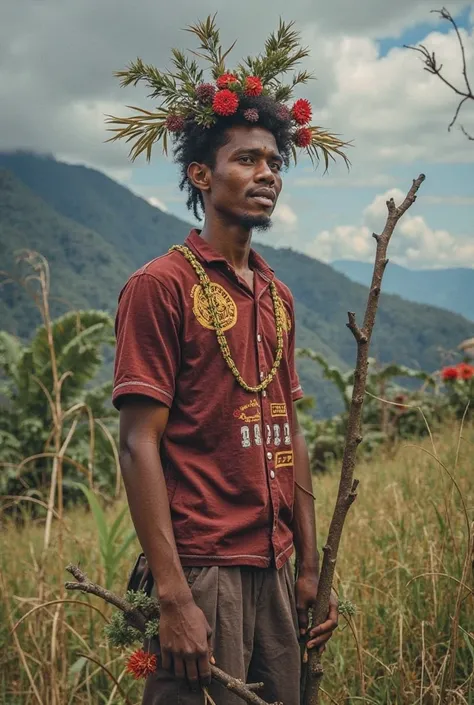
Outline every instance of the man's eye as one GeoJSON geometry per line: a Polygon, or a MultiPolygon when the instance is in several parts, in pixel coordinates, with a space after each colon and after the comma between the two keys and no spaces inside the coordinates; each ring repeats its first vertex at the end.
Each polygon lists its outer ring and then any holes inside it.
{"type": "Polygon", "coordinates": [[[247,155],[246,157],[245,155],[240,157],[240,161],[242,161],[246,163],[250,163],[252,162],[252,158],[251,157],[247,155]]]}
{"type": "Polygon", "coordinates": [[[282,166],[280,162],[275,162],[270,165],[272,169],[279,171],[281,171],[282,166]]]}

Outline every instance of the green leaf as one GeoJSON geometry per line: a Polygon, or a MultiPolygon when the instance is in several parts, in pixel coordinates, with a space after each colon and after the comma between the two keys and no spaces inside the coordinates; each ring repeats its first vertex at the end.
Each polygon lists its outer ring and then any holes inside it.
{"type": "Polygon", "coordinates": [[[109,540],[109,533],[104,512],[101,507],[95,495],[88,487],[81,483],[75,482],[70,482],[69,484],[76,487],[82,491],[86,497],[93,515],[99,535],[100,548],[101,552],[104,557],[107,555],[109,540]]]}
{"type": "Polygon", "coordinates": [[[84,657],[80,657],[68,668],[68,679],[72,681],[78,676],[79,676],[83,669],[89,661],[84,657]]]}
{"type": "Polygon", "coordinates": [[[114,556],[117,564],[125,554],[132,542],[136,539],[136,535],[135,531],[131,531],[128,535],[119,551],[114,556]]]}
{"type": "Polygon", "coordinates": [[[115,540],[116,536],[119,532],[122,527],[121,526],[122,522],[128,511],[127,505],[119,514],[113,523],[109,531],[109,541],[112,542],[115,540]]]}

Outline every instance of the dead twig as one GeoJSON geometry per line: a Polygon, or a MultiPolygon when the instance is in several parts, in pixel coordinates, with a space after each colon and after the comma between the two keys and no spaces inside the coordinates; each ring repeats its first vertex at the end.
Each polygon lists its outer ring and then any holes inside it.
{"type": "MultiPolygon", "coordinates": [[[[413,183],[404,200],[400,205],[396,206],[393,198],[387,201],[388,216],[382,235],[373,234],[377,244],[373,275],[369,293],[362,328],[357,324],[355,313],[349,312],[347,325],[353,334],[357,344],[357,357],[352,398],[350,403],[338,494],[326,544],[323,548],[324,555],[322,564],[317,597],[312,616],[312,627],[322,624],[327,617],[338,549],[347,513],[357,494],[358,480],[353,478],[357,449],[362,440],[361,429],[362,408],[368,371],[369,348],[377,311],[383,275],[388,261],[386,254],[391,237],[398,221],[415,201],[417,192],[425,178],[422,173],[413,183]]],[[[319,698],[319,689],[323,671],[319,654],[312,650],[303,664],[302,679],[303,705],[317,705],[319,698]]]]}
{"type": "MultiPolygon", "coordinates": [[[[456,94],[460,99],[451,122],[448,127],[449,132],[455,124],[458,118],[463,105],[469,100],[474,101],[474,94],[471,87],[467,69],[465,46],[456,22],[450,13],[445,7],[440,10],[432,10],[432,12],[439,14],[441,18],[449,22],[453,27],[458,39],[462,62],[462,75],[465,86],[464,88],[459,88],[442,74],[443,64],[439,64],[434,51],[430,52],[426,46],[421,44],[417,47],[408,45],[404,45],[405,48],[418,52],[422,56],[424,65],[424,70],[436,76],[456,94]]],[[[472,135],[461,125],[460,129],[469,140],[474,140],[474,135],[472,135]]]]}
{"type": "MultiPolygon", "coordinates": [[[[151,612],[145,615],[142,611],[134,607],[125,599],[89,580],[86,574],[77,566],[70,564],[65,569],[75,577],[76,582],[65,582],[65,589],[72,591],[79,591],[94,595],[124,612],[128,622],[144,634],[147,621],[151,618],[158,618],[160,613],[159,604],[156,600],[151,612]]],[[[284,705],[280,703],[270,704],[260,698],[254,691],[260,688],[263,684],[259,683],[245,684],[240,680],[229,675],[211,663],[211,677],[250,705],[284,705]]]]}

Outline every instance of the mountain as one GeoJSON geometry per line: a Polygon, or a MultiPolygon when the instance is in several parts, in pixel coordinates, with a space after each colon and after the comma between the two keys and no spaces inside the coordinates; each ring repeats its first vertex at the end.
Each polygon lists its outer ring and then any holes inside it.
{"type": "MultiPolygon", "coordinates": [[[[90,168],[61,163],[50,157],[21,153],[0,154],[0,254],[3,270],[13,269],[13,252],[25,246],[39,251],[48,259],[51,269],[52,310],[55,315],[67,307],[86,307],[101,308],[114,312],[118,294],[128,275],[147,261],[165,252],[172,244],[182,242],[189,231],[189,224],[161,211],[103,174],[90,168]]],[[[347,310],[354,310],[361,318],[365,305],[367,290],[325,264],[289,249],[278,249],[258,244],[257,248],[294,294],[297,320],[297,344],[318,350],[334,365],[347,368],[355,363],[355,343],[346,326],[347,310]]],[[[454,348],[462,340],[473,335],[472,325],[463,318],[429,306],[414,304],[383,294],[371,352],[382,361],[393,361],[431,371],[440,366],[440,351],[454,348]]],[[[1,327],[27,339],[40,320],[35,308],[17,285],[9,285],[1,289],[0,307],[1,327]]],[[[298,363],[306,394],[316,396],[318,415],[330,415],[340,410],[340,402],[332,384],[322,379],[318,366],[306,360],[298,363]]]]}
{"type": "MultiPolygon", "coordinates": [[[[455,312],[469,319],[474,321],[474,268],[453,268],[430,270],[411,270],[390,262],[385,272],[383,286],[386,293],[396,294],[410,301],[429,304],[455,312]]],[[[355,282],[366,285],[370,284],[373,266],[369,263],[350,260],[338,260],[332,262],[332,266],[355,282]]]]}

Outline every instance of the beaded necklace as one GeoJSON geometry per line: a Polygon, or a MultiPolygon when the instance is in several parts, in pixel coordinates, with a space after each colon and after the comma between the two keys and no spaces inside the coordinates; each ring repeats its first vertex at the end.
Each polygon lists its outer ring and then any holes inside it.
{"type": "Polygon", "coordinates": [[[194,269],[198,277],[207,302],[221,352],[224,359],[239,385],[247,391],[253,393],[258,393],[266,389],[277,373],[283,355],[283,334],[282,311],[283,306],[274,283],[270,281],[270,288],[275,318],[276,327],[277,345],[274,362],[270,371],[260,384],[254,386],[247,384],[240,374],[232,357],[231,352],[221,325],[211,291],[211,282],[203,267],[189,248],[182,245],[174,245],[169,251],[178,251],[184,256],[194,269]]]}

